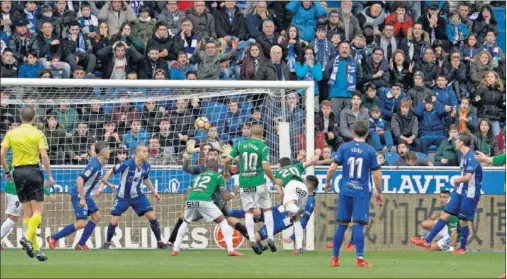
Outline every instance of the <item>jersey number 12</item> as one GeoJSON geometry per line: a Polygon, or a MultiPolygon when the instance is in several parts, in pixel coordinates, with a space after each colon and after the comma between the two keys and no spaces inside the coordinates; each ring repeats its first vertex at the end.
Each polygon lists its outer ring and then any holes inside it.
{"type": "Polygon", "coordinates": [[[363,162],[363,158],[359,158],[351,157],[347,160],[347,162],[349,166],[349,178],[352,179],[356,178],[357,179],[361,179],[362,167],[363,162]],[[356,177],[354,177],[355,172],[357,172],[356,177]]]}

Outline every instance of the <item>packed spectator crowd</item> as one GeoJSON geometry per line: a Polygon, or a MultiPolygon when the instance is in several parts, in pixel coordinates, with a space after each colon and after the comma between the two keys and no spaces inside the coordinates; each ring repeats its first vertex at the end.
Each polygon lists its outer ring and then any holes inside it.
{"type": "MultiPolygon", "coordinates": [[[[369,141],[383,157],[392,152],[401,156],[396,165],[427,165],[427,161],[413,155],[434,151],[434,165],[457,166],[460,156],[453,145],[457,132],[468,131],[474,135],[473,148],[494,156],[504,149],[505,99],[505,56],[497,41],[499,27],[491,6],[505,6],[505,2],[458,1],[341,1],[339,10],[328,9],[326,1],[223,1],[1,1],[0,7],[1,77],[70,79],[243,80],[299,80],[314,81],[316,96],[315,139],[317,148],[323,149],[323,164],[329,161],[331,155],[342,143],[352,140],[352,125],[357,119],[370,121],[369,141]]],[[[49,139],[51,162],[59,164],[83,164],[93,153],[92,145],[98,140],[107,140],[116,150],[112,162],[124,160],[138,143],[149,145],[153,163],[177,164],[189,140],[218,147],[224,144],[233,144],[249,135],[252,122],[268,123],[274,129],[265,140],[273,146],[278,140],[277,119],[267,119],[263,104],[264,95],[254,95],[256,99],[179,100],[169,104],[152,101],[133,103],[127,99],[138,94],[137,89],[121,89],[114,92],[116,98],[126,100],[114,105],[101,104],[40,107],[40,127],[49,139]],[[208,116],[213,124],[208,131],[195,130],[194,121],[200,116],[208,116]],[[213,106],[224,109],[220,117],[214,117],[204,110],[213,106]]],[[[305,111],[301,95],[290,93],[285,99],[295,158],[302,156],[304,144],[305,111]]],[[[14,96],[2,87],[1,135],[18,124],[16,117],[19,106],[7,103],[14,96]]]]}

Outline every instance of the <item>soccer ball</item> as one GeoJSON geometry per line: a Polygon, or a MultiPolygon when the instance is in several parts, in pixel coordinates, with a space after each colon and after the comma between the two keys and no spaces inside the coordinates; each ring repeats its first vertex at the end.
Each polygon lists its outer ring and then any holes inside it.
{"type": "Polygon", "coordinates": [[[210,128],[211,124],[207,117],[198,117],[195,121],[195,123],[194,124],[196,129],[203,130],[208,130],[210,128]]]}

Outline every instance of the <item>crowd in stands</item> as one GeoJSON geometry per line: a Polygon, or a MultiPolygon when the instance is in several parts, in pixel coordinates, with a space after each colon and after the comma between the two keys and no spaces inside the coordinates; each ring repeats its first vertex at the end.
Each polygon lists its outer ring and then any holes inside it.
{"type": "MultiPolygon", "coordinates": [[[[379,158],[395,152],[400,156],[397,165],[422,165],[430,163],[413,155],[434,152],[434,165],[458,166],[460,157],[453,144],[458,131],[474,134],[473,148],[491,156],[504,150],[505,100],[505,55],[497,42],[498,26],[492,7],[506,5],[501,1],[341,1],[340,8],[330,9],[326,1],[96,1],[1,1],[0,5],[1,78],[5,78],[207,80],[305,80],[314,82],[316,98],[315,137],[316,147],[322,149],[323,162],[327,162],[340,145],[352,139],[352,125],[357,120],[368,120],[370,124],[369,143],[379,151],[379,158]]],[[[126,159],[138,143],[150,146],[152,161],[161,164],[177,163],[189,140],[216,145],[233,144],[249,136],[251,124],[259,122],[269,125],[273,131],[265,139],[272,147],[278,143],[278,118],[266,115],[263,103],[265,95],[254,95],[254,99],[182,99],[168,103],[152,101],[133,103],[128,98],[148,93],[143,89],[119,89],[112,93],[99,92],[98,95],[112,94],[122,102],[115,104],[40,106],[39,126],[48,138],[52,164],[83,164],[92,154],[94,141],[107,140],[115,150],[111,163],[126,159]],[[200,116],[208,116],[212,125],[208,131],[195,130],[194,121],[200,116]]],[[[303,97],[291,91],[285,100],[295,159],[304,146],[305,112],[303,97]]],[[[6,101],[14,95],[2,88],[0,134],[18,125],[17,114],[19,107],[6,101]]]]}

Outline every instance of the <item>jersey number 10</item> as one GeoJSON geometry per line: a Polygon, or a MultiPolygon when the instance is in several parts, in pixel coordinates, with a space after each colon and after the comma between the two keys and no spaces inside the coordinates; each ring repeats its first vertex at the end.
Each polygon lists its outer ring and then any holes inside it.
{"type": "Polygon", "coordinates": [[[362,167],[363,162],[363,158],[359,158],[351,157],[347,160],[347,162],[349,166],[349,178],[352,179],[361,179],[362,167]],[[356,177],[354,177],[355,172],[357,172],[356,177]]]}
{"type": "Polygon", "coordinates": [[[257,170],[258,155],[255,153],[246,153],[246,152],[242,154],[243,165],[245,173],[246,172],[253,172],[257,170]]]}

